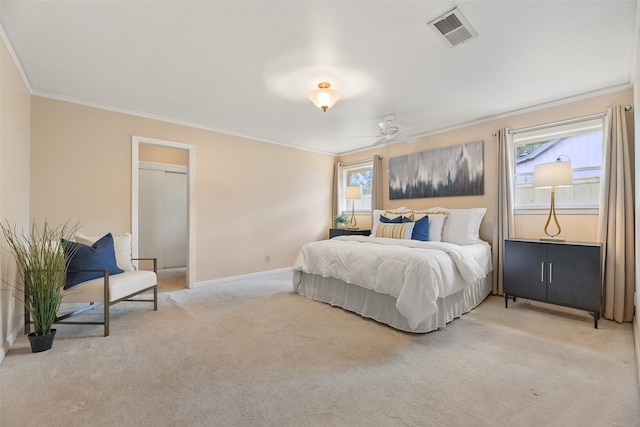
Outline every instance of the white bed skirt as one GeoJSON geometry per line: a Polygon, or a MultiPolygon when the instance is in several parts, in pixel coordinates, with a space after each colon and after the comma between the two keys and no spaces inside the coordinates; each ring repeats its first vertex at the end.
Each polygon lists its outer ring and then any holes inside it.
{"type": "Polygon", "coordinates": [[[302,275],[300,284],[296,290],[300,295],[354,312],[364,317],[369,318],[388,325],[399,330],[415,333],[424,333],[441,328],[454,319],[470,311],[482,302],[490,294],[492,286],[491,273],[475,283],[466,287],[462,290],[445,298],[441,298],[437,300],[438,311],[421,323],[414,329],[410,328],[407,319],[396,309],[396,299],[390,295],[377,293],[365,288],[349,284],[337,279],[299,272],[295,272],[302,275]]]}

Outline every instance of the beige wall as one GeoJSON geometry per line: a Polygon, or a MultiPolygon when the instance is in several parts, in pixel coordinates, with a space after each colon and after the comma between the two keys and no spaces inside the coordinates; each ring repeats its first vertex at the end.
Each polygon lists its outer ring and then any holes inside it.
{"type": "Polygon", "coordinates": [[[119,233],[131,231],[131,136],[135,135],[188,144],[195,147],[195,224],[196,234],[195,283],[291,266],[302,243],[326,237],[330,214],[332,172],[335,157],[139,117],[34,96],[32,100],[31,171],[30,202],[33,217],[46,217],[55,222],[79,221],[85,234],[119,233]]]}
{"type": "MultiPolygon", "coordinates": [[[[30,109],[31,97],[4,42],[0,38],[0,220],[21,228],[29,228],[29,151],[30,109]]],[[[15,263],[7,248],[4,238],[0,238],[2,250],[0,252],[0,341],[3,345],[0,349],[0,362],[16,337],[22,324],[23,309],[21,304],[8,289],[17,283],[15,263]]]]}
{"type": "MultiPolygon", "coordinates": [[[[496,220],[497,160],[496,138],[491,134],[501,128],[509,127],[514,129],[576,117],[605,111],[607,107],[614,105],[633,105],[633,91],[629,89],[624,91],[494,120],[479,124],[421,138],[415,144],[399,143],[341,156],[340,160],[347,162],[371,158],[375,152],[383,156],[384,186],[384,208],[393,208],[403,206],[415,209],[420,209],[438,206],[453,208],[478,206],[488,208],[481,229],[481,234],[484,239],[492,242],[493,226],[496,220]],[[400,200],[388,200],[388,158],[470,142],[484,140],[485,191],[483,196],[427,198],[400,200]]],[[[596,241],[597,215],[559,215],[563,235],[567,240],[580,241],[596,241]]],[[[515,227],[516,237],[539,238],[543,233],[546,215],[517,215],[515,227]]],[[[370,227],[371,219],[369,215],[356,216],[360,228],[370,227]]],[[[633,123],[629,117],[629,133],[633,138],[633,123]]]]}
{"type": "Polygon", "coordinates": [[[142,143],[139,146],[139,160],[142,161],[178,165],[185,166],[188,164],[188,154],[187,150],[142,143]]]}

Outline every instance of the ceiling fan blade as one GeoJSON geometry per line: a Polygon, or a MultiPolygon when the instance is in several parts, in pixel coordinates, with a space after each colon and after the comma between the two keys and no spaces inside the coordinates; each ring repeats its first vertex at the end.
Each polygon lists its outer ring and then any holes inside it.
{"type": "MultiPolygon", "coordinates": [[[[385,122],[379,122],[378,125],[380,129],[380,134],[374,137],[379,139],[371,145],[374,146],[395,141],[404,141],[410,143],[416,142],[416,138],[412,137],[404,137],[404,139],[399,139],[402,134],[398,126],[393,126],[392,122],[395,116],[394,114],[386,114],[384,117],[385,122]]],[[[369,138],[375,136],[354,136],[353,138],[369,138]]]]}
{"type": "Polygon", "coordinates": [[[388,134],[390,130],[390,126],[388,122],[383,122],[385,123],[378,123],[379,126],[381,131],[381,134],[388,134]]]}
{"type": "Polygon", "coordinates": [[[379,138],[382,136],[380,135],[366,135],[362,136],[350,136],[350,138],[379,138]]]}
{"type": "Polygon", "coordinates": [[[377,146],[385,143],[389,141],[389,138],[386,136],[384,136],[380,138],[371,146],[377,146]]]}

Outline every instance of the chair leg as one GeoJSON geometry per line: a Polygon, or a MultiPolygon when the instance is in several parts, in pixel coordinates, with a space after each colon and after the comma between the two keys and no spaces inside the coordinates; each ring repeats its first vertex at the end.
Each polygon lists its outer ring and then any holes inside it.
{"type": "Polygon", "coordinates": [[[104,307],[104,337],[107,337],[109,334],[109,312],[111,304],[109,302],[105,302],[104,307]]]}
{"type": "Polygon", "coordinates": [[[157,285],[157,283],[155,287],[154,285],[154,311],[157,311],[158,292],[157,285]]]}
{"type": "Polygon", "coordinates": [[[24,317],[25,321],[24,330],[24,334],[27,335],[30,333],[30,315],[25,305],[24,312],[24,317]]]}

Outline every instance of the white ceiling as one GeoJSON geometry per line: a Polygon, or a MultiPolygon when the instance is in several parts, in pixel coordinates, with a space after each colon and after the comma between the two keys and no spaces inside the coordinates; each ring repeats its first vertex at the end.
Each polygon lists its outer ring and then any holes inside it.
{"type": "Polygon", "coordinates": [[[420,136],[550,102],[631,87],[636,37],[636,0],[568,1],[513,0],[437,1],[95,1],[0,1],[0,25],[33,94],[67,100],[286,145],[330,153],[342,153],[372,145],[377,139],[352,137],[378,134],[378,124],[386,113],[396,113],[396,123],[407,135],[420,136]],[[427,24],[457,5],[479,36],[451,49],[427,24]],[[306,98],[319,81],[328,81],[343,94],[337,105],[323,113],[306,98]]]}

